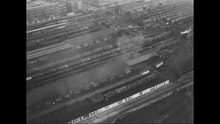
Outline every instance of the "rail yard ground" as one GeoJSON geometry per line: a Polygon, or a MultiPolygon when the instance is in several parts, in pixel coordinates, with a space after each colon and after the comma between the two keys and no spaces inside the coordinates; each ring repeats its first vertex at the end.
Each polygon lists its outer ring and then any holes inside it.
{"type": "MultiPolygon", "coordinates": [[[[30,47],[27,52],[27,121],[31,123],[64,123],[102,107],[108,103],[111,103],[117,99],[119,100],[128,95],[138,91],[148,85],[159,83],[163,80],[167,79],[173,82],[177,82],[182,75],[189,70],[193,70],[193,3],[189,0],[170,0],[168,1],[164,0],[162,5],[148,2],[122,5],[99,10],[100,12],[93,12],[75,17],[67,18],[67,25],[61,29],[56,27],[42,30],[36,33],[27,33],[27,47],[30,47]],[[114,89],[120,88],[126,87],[124,94],[118,95],[114,90],[114,95],[110,96],[114,89]],[[135,84],[135,82],[143,77],[148,79],[142,83],[135,84]],[[93,96],[94,100],[90,101],[93,96]]],[[[193,88],[188,91],[182,91],[176,95],[170,96],[144,108],[135,112],[140,114],[130,114],[117,122],[132,122],[136,123],[143,122],[193,122],[192,109],[192,98],[193,88]],[[179,117],[176,113],[180,113],[181,116],[190,115],[189,117],[183,118],[179,117]]],[[[60,25],[55,20],[52,25],[60,25]]]]}

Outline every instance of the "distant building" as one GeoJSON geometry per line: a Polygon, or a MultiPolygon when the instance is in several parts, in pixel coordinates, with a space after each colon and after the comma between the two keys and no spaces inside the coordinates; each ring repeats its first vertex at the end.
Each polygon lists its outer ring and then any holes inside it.
{"type": "Polygon", "coordinates": [[[83,3],[88,4],[92,6],[100,8],[105,7],[114,6],[122,4],[124,4],[137,1],[144,1],[142,0],[83,0],[83,3]]]}
{"type": "Polygon", "coordinates": [[[66,16],[66,6],[65,2],[62,1],[50,3],[51,2],[41,1],[33,1],[35,2],[30,2],[27,6],[27,18],[26,18],[28,23],[31,24],[39,22],[46,21],[57,18],[64,16],[66,16]]]}
{"type": "Polygon", "coordinates": [[[82,10],[82,5],[83,7],[82,2],[82,0],[66,0],[67,4],[67,13],[75,12],[81,10],[82,10]]]}

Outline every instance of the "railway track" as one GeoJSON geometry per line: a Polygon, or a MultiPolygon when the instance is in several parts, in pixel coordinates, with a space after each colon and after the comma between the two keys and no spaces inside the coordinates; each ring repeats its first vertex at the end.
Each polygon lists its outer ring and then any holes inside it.
{"type": "Polygon", "coordinates": [[[41,23],[33,25],[29,25],[27,28],[27,31],[31,32],[29,31],[33,30],[38,29],[38,28],[47,26],[59,24],[61,22],[67,21],[65,22],[70,21],[76,20],[76,19],[85,17],[90,16],[96,16],[97,13],[95,12],[90,12],[92,13],[87,13],[83,15],[83,13],[80,13],[72,16],[68,16],[60,18],[46,22],[41,23]]]}
{"type": "MultiPolygon", "coordinates": [[[[60,68],[58,67],[64,63],[66,65],[76,65],[83,62],[87,61],[89,57],[89,60],[92,59],[99,57],[101,57],[101,53],[100,55],[101,51],[103,53],[107,51],[113,51],[112,47],[113,49],[113,46],[111,45],[107,45],[101,48],[102,49],[97,49],[92,52],[88,52],[82,55],[83,56],[79,56],[76,58],[72,58],[72,57],[65,59],[63,60],[65,61],[61,61],[51,64],[50,65],[49,69],[51,69],[55,67],[56,68],[60,68]],[[73,60],[74,59],[76,60],[73,60]]],[[[46,68],[42,68],[37,71],[32,69],[30,69],[28,70],[28,74],[29,76],[32,75],[36,74],[36,73],[41,71],[45,69],[46,68]]]]}
{"type": "Polygon", "coordinates": [[[99,30],[101,30],[96,28],[94,29],[89,30],[76,33],[75,32],[71,32],[67,34],[65,34],[62,36],[57,37],[53,37],[53,38],[47,41],[43,41],[38,43],[34,42],[30,43],[32,42],[27,43],[27,51],[30,51],[38,49],[44,47],[54,44],[58,43],[70,38],[76,37],[81,35],[91,33],[99,30]]]}
{"type": "Polygon", "coordinates": [[[66,24],[61,26],[65,26],[62,28],[57,28],[60,27],[59,25],[45,31],[44,30],[40,32],[43,32],[41,33],[37,35],[38,34],[31,36],[33,35],[27,35],[27,41],[30,41],[28,42],[40,39],[42,39],[42,37],[44,38],[49,37],[60,34],[66,32],[70,31],[74,29],[83,28],[83,26],[91,24],[89,25],[91,25],[95,22],[105,20],[102,18],[97,18],[99,19],[90,20],[85,22],[81,22],[74,24],[70,24],[66,22],[66,24]],[[92,23],[87,23],[90,22],[92,23]]]}
{"type": "MultiPolygon", "coordinates": [[[[95,58],[87,62],[87,61],[83,63],[78,64],[70,66],[67,67],[69,68],[65,68],[49,74],[45,75],[42,76],[35,79],[33,79],[30,81],[28,81],[28,90],[29,90],[40,85],[45,84],[52,81],[63,78],[64,77],[77,73],[79,73],[89,69],[94,68],[94,67],[108,62],[112,60],[116,60],[117,56],[121,55],[121,54],[118,49],[114,51],[116,52],[111,53],[107,53],[107,55],[104,55],[100,57],[95,58]]],[[[129,53],[135,53],[139,52],[143,54],[150,49],[150,48],[146,46],[142,48],[132,48],[132,49],[127,52],[129,53]]]]}
{"type": "Polygon", "coordinates": [[[167,6],[167,8],[163,8],[160,10],[152,11],[148,12],[150,13],[143,17],[146,19],[147,18],[158,16],[160,16],[166,13],[170,12],[174,13],[182,10],[180,9],[184,9],[183,10],[187,8],[193,8],[191,6],[193,5],[185,4],[181,4],[177,6],[178,5],[176,5],[169,7],[171,6],[167,6]]]}
{"type": "MultiPolygon", "coordinates": [[[[36,86],[37,85],[45,84],[46,82],[50,82],[50,81],[58,79],[74,73],[75,73],[85,70],[87,68],[95,66],[93,65],[98,65],[98,62],[94,64],[93,63],[92,65],[93,61],[92,59],[91,62],[86,63],[82,63],[80,64],[84,66],[85,67],[78,66],[74,66],[76,65],[67,68],[67,69],[60,70],[53,73],[47,74],[49,75],[44,75],[40,77],[37,79],[33,79],[33,80],[28,82],[28,87],[32,87],[32,85],[36,86]],[[35,84],[37,83],[35,82],[41,82],[39,83],[35,84]],[[64,73],[66,74],[63,74],[64,73]]],[[[134,53],[135,52],[139,52],[144,53],[149,49],[151,48],[147,46],[145,46],[138,50],[135,50],[135,49],[128,52],[134,53]]],[[[163,43],[160,43],[156,44],[152,44],[154,48],[155,47],[158,45],[166,45],[163,43]]],[[[102,63],[105,59],[102,58],[107,58],[108,56],[105,57],[101,58],[96,58],[98,61],[98,59],[103,60],[99,62],[102,63]]]]}
{"type": "MultiPolygon", "coordinates": [[[[34,79],[28,82],[27,87],[28,85],[28,90],[31,87],[38,85],[44,84],[48,82],[52,81],[65,77],[69,75],[71,75],[75,73],[79,73],[86,70],[90,69],[98,65],[103,64],[110,61],[112,58],[112,61],[114,56],[115,57],[119,54],[120,53],[110,53],[112,54],[108,54],[104,56],[97,58],[94,59],[87,62],[86,62],[79,64],[70,66],[67,68],[57,71],[56,72],[45,75],[42,76],[37,78],[38,79],[34,79]]],[[[114,58],[115,60],[116,58],[114,58]]]]}
{"type": "Polygon", "coordinates": [[[49,54],[55,52],[70,48],[74,47],[73,46],[69,44],[68,44],[60,43],[62,44],[55,45],[55,46],[42,49],[40,50],[44,50],[40,52],[38,49],[38,51],[34,51],[30,53],[31,52],[27,53],[27,60],[28,60],[38,57],[49,54]]]}
{"type": "MultiPolygon", "coordinates": [[[[39,48],[44,46],[49,45],[53,43],[59,42],[60,40],[60,42],[68,38],[74,37],[77,36],[78,36],[77,34],[74,36],[74,34],[68,33],[68,28],[66,32],[63,32],[59,34],[63,34],[56,37],[57,36],[48,36],[50,37],[54,37],[47,41],[45,40],[40,41],[43,43],[39,43],[36,45],[40,47],[35,47],[36,44],[35,41],[31,41],[35,43],[28,43],[28,45],[26,46],[28,46],[27,50],[31,50],[39,48]]],[[[178,12],[184,10],[185,10],[191,7],[192,6],[187,5],[189,4],[183,3],[185,4],[181,4],[177,6],[178,5],[171,6],[173,7],[168,6],[168,8],[162,8],[161,10],[157,10],[152,12],[146,16],[145,17],[145,18],[150,17],[158,17],[170,12],[175,13],[173,12],[178,12]],[[174,8],[174,10],[169,9],[171,8],[174,8]],[[166,11],[161,11],[164,10],[166,11]]],[[[79,35],[84,34],[84,33],[79,33],[79,35]]],[[[90,31],[86,32],[85,33],[90,33],[90,31]]],[[[59,32],[58,34],[57,34],[58,36],[59,32]]],[[[54,35],[56,35],[55,33],[54,35]]]]}

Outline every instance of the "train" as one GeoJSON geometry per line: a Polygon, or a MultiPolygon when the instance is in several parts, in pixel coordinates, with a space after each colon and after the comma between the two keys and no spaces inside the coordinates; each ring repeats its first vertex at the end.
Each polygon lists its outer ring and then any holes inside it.
{"type": "Polygon", "coordinates": [[[98,93],[94,95],[90,98],[89,98],[92,102],[94,104],[98,102],[100,102],[104,100],[107,100],[112,97],[116,95],[124,92],[128,90],[138,86],[139,85],[141,85],[147,81],[154,80],[152,79],[156,78],[156,73],[152,73],[141,79],[139,79],[136,81],[132,83],[128,84],[124,86],[120,86],[117,88],[116,89],[105,92],[101,93],[98,93]]]}
{"type": "Polygon", "coordinates": [[[28,86],[31,87],[39,85],[43,83],[45,83],[55,79],[63,77],[68,74],[76,73],[80,71],[80,72],[92,67],[99,65],[97,64],[102,64],[102,63],[107,61],[111,59],[115,54],[114,52],[112,55],[112,53],[107,56],[102,56],[94,59],[90,61],[87,60],[87,62],[85,61],[79,60],[81,61],[77,64],[73,63],[73,65],[71,65],[65,66],[67,65],[58,66],[58,70],[54,69],[42,72],[42,71],[39,72],[31,76],[32,78],[33,79],[28,81],[28,86]],[[60,74],[63,73],[64,73],[65,71],[65,74],[60,74]],[[53,74],[52,72],[53,70],[53,74]]]}
{"type": "Polygon", "coordinates": [[[161,38],[170,36],[172,33],[172,31],[167,31],[163,32],[157,35],[149,36],[145,36],[144,40],[146,45],[150,45],[154,39],[155,40],[161,38]]]}
{"type": "Polygon", "coordinates": [[[152,57],[158,55],[155,53],[151,53],[144,55],[140,57],[127,61],[127,64],[130,66],[132,66],[138,63],[148,60],[152,57]]]}
{"type": "Polygon", "coordinates": [[[82,22],[84,19],[84,22],[86,17],[86,19],[95,18],[99,18],[100,16],[95,13],[89,13],[85,15],[82,14],[82,13],[78,13],[71,16],[68,16],[65,18],[55,20],[49,21],[51,22],[46,22],[41,24],[30,26],[28,28],[27,34],[33,35],[45,32],[47,30],[45,29],[50,29],[52,27],[56,27],[60,25],[65,23],[66,24],[70,24],[74,22],[82,22]]]}
{"type": "Polygon", "coordinates": [[[86,27],[78,29],[67,31],[69,32],[64,32],[54,35],[40,39],[27,42],[27,50],[31,50],[36,49],[40,47],[46,46],[60,42],[65,40],[66,39],[71,38],[84,34],[94,32],[99,30],[101,29],[97,26],[92,26],[90,27],[86,27]]]}
{"type": "Polygon", "coordinates": [[[165,80],[167,81],[162,81],[164,82],[160,83],[148,88],[134,94],[123,99],[116,102],[112,103],[109,105],[103,107],[97,110],[91,112],[85,115],[79,117],[75,119],[68,122],[68,124],[72,124],[79,123],[79,122],[87,119],[94,116],[99,114],[105,111],[110,109],[115,108],[115,107],[128,102],[136,98],[148,93],[153,93],[151,92],[157,91],[161,89],[161,87],[163,87],[171,83],[170,82],[169,80],[165,80]]]}
{"type": "Polygon", "coordinates": [[[108,99],[116,95],[117,94],[119,94],[135,87],[144,83],[144,82],[149,81],[155,78],[156,78],[157,74],[156,76],[156,73],[151,73],[153,74],[150,74],[147,76],[132,83],[128,84],[124,86],[120,86],[120,87],[113,90],[108,91],[104,93],[103,92],[103,96],[106,98],[104,99],[108,99]]]}
{"type": "MultiPolygon", "coordinates": [[[[69,69],[66,71],[70,72],[69,71],[73,69],[71,69],[73,65],[75,66],[73,67],[79,69],[82,67],[80,65],[80,67],[76,65],[73,64],[77,64],[75,63],[83,65],[86,65],[84,64],[83,63],[87,62],[88,65],[88,63],[87,60],[88,61],[92,58],[90,56],[90,59],[83,59],[81,60],[77,63],[77,62],[70,65],[68,63],[67,67],[66,65],[62,66],[60,66],[56,69],[52,68],[52,70],[47,70],[44,72],[42,72],[42,71],[31,76],[28,76],[27,81],[33,82],[31,80],[35,79],[42,76],[47,76],[44,74],[49,74],[50,76],[52,72],[56,72],[56,74],[59,73],[55,71],[57,71],[65,69],[69,69]],[[71,67],[70,69],[67,68],[71,67]]],[[[113,53],[113,50],[112,52],[110,51],[106,51],[100,54],[102,55],[98,56],[97,56],[94,58],[92,59],[96,59],[98,57],[98,58],[102,56],[105,56],[109,54],[109,55],[113,53]]],[[[139,59],[135,59],[135,60],[134,62],[130,62],[129,66],[130,65],[131,66],[136,64],[139,63],[139,61],[136,60],[139,60],[139,59]]],[[[146,60],[146,58],[145,59],[141,59],[140,58],[140,63],[141,62],[146,60]]],[[[116,51],[119,49],[115,48],[117,50],[114,50],[114,52],[118,52],[116,51]]],[[[96,61],[92,62],[93,63],[96,61]]],[[[90,61],[89,63],[91,63],[90,61]]]]}
{"type": "Polygon", "coordinates": [[[88,98],[94,103],[92,104],[94,104],[99,102],[103,100],[104,100],[104,96],[100,93],[98,93],[88,98]]]}
{"type": "MultiPolygon", "coordinates": [[[[28,34],[27,37],[27,41],[30,42],[35,41],[35,40],[40,42],[41,41],[48,37],[55,37],[56,35],[61,36],[61,34],[65,33],[68,34],[65,32],[73,31],[78,29],[81,30],[86,29],[83,27],[80,28],[78,25],[70,25],[66,23],[68,22],[63,22],[58,24],[45,27],[38,29],[34,29],[37,30],[32,32],[37,34],[33,35],[34,34],[28,34]],[[43,30],[44,29],[46,30],[43,30]],[[43,37],[45,38],[42,38],[43,37]]],[[[96,27],[92,22],[93,25],[88,26],[87,28],[96,27]]],[[[102,20],[101,18],[100,20],[102,20]]],[[[47,40],[49,40],[48,38],[47,40]]]]}
{"type": "MultiPolygon", "coordinates": [[[[112,45],[105,45],[105,46],[92,50],[81,55],[81,57],[82,57],[85,59],[81,60],[83,61],[79,60],[69,65],[78,64],[82,62],[87,61],[88,58],[85,58],[86,57],[90,57],[90,59],[94,59],[98,57],[99,57],[103,56],[100,54],[103,54],[99,52],[103,51],[107,51],[110,50],[112,52],[116,52],[117,49],[114,49],[112,45]]],[[[31,68],[29,69],[28,70],[28,74],[30,74],[34,72],[36,70],[33,68],[38,62],[38,64],[43,63],[44,63],[50,60],[50,57],[46,56],[38,57],[40,56],[36,57],[35,59],[30,59],[27,64],[28,68],[31,68]]],[[[55,70],[57,70],[56,67],[55,70]]]]}

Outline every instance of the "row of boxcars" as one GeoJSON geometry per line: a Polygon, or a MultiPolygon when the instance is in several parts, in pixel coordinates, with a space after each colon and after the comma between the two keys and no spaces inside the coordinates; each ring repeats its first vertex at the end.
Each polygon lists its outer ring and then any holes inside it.
{"type": "MultiPolygon", "coordinates": [[[[143,72],[140,76],[137,76],[138,80],[135,81],[131,83],[124,86],[121,86],[113,90],[108,91],[104,93],[103,94],[104,98],[103,96],[102,99],[108,99],[113,96],[115,95],[123,92],[133,88],[146,82],[147,81],[149,81],[155,78],[156,78],[157,74],[153,72],[151,74],[150,71],[151,70],[153,69],[148,68],[147,71],[143,72]],[[139,79],[140,77],[142,79],[139,79]]],[[[154,59],[157,61],[152,61],[153,67],[151,68],[158,68],[164,64],[165,63],[161,60],[163,59],[154,59]]],[[[133,68],[128,68],[126,72],[126,73],[130,73],[132,69],[133,68]]],[[[131,64],[129,65],[131,66],[133,66],[138,63],[133,63],[131,64]]],[[[143,59],[143,61],[145,60],[147,59],[143,59]]],[[[144,58],[146,58],[145,56],[144,58]]],[[[99,99],[98,101],[100,101],[99,99]]]]}
{"type": "MultiPolygon", "coordinates": [[[[147,81],[149,81],[155,78],[156,77],[156,73],[152,73],[151,75],[149,70],[146,71],[136,76],[132,80],[135,81],[129,84],[123,85],[125,86],[120,86],[118,87],[103,93],[100,93],[96,94],[90,98],[89,99],[94,103],[100,102],[101,101],[105,99],[109,99],[111,97],[115,96],[115,95],[123,92],[142,84],[147,81]]],[[[89,85],[85,86],[83,89],[79,89],[76,93],[75,91],[74,94],[78,94],[82,92],[86,91],[98,86],[101,83],[94,82],[90,82],[89,85]]],[[[123,77],[127,74],[131,72],[132,68],[130,67],[126,69],[125,72],[117,74],[115,75],[118,76],[113,79],[119,78],[121,78],[123,77]]],[[[155,62],[153,62],[153,66],[157,68],[163,64],[163,63],[160,59],[158,62],[158,60],[155,62]]],[[[56,104],[53,102],[49,102],[54,104],[56,104]]],[[[130,82],[131,80],[130,81],[127,82],[130,82]]]]}
{"type": "MultiPolygon", "coordinates": [[[[103,94],[104,97],[101,97],[103,101],[104,98],[107,99],[115,95],[123,92],[142,84],[143,83],[147,81],[149,81],[155,78],[156,77],[156,73],[151,73],[150,75],[150,70],[146,70],[148,71],[143,72],[141,76],[136,76],[139,78],[140,78],[146,75],[146,77],[142,78],[144,79],[138,80],[125,86],[122,86],[114,90],[109,91],[103,94]]],[[[156,63],[154,65],[155,68],[158,68],[164,64],[162,60],[161,62],[161,59],[159,59],[155,62],[152,63],[156,63]]],[[[124,73],[118,74],[117,73],[117,77],[122,77],[131,72],[132,68],[128,68],[124,73]]],[[[99,98],[97,102],[101,100],[99,98]]],[[[133,64],[129,66],[135,65],[133,64]]]]}
{"type": "Polygon", "coordinates": [[[48,81],[54,80],[58,78],[64,77],[66,75],[81,71],[87,70],[88,68],[93,67],[105,62],[110,61],[112,57],[117,56],[115,55],[120,54],[115,50],[119,50],[118,49],[114,49],[114,51],[106,51],[100,54],[99,55],[101,56],[96,56],[96,58],[91,59],[83,59],[79,61],[76,61],[80,63],[72,63],[68,65],[63,65],[56,68],[53,68],[49,70],[47,70],[43,72],[39,72],[33,75],[32,76],[32,80],[29,80],[28,83],[29,86],[38,85],[42,84],[43,83],[50,82],[48,81]],[[42,80],[45,79],[47,80],[42,80]],[[118,53],[115,53],[116,52],[118,53]],[[55,76],[56,75],[58,76],[55,76]]]}
{"type": "MultiPolygon", "coordinates": [[[[119,101],[113,103],[109,105],[103,107],[97,110],[92,112],[80,117],[69,122],[68,123],[68,124],[72,124],[79,123],[79,122],[87,119],[95,115],[97,115],[105,111],[115,107],[122,104],[127,102],[133,99],[143,95],[147,93],[159,90],[160,88],[165,86],[171,83],[169,82],[171,81],[167,80],[154,86],[137,93],[132,95],[132,96],[127,97],[119,101]]],[[[165,95],[167,96],[171,95],[172,94],[172,90],[169,94],[169,95],[165,95]]],[[[159,98],[158,99],[159,101],[159,98]]]]}
{"type": "Polygon", "coordinates": [[[91,14],[92,13],[84,15],[82,14],[76,14],[72,16],[69,16],[66,18],[55,20],[49,21],[51,22],[46,22],[41,24],[30,26],[27,28],[27,34],[32,36],[40,34],[48,33],[48,30],[49,32],[51,28],[56,27],[65,22],[68,22],[68,24],[79,22],[81,22],[85,21],[89,19],[92,19],[99,18],[99,15],[95,14],[97,13],[91,14]]]}
{"type": "Polygon", "coordinates": [[[155,8],[151,10],[148,10],[148,13],[145,17],[145,19],[151,17],[156,16],[163,15],[163,14],[168,12],[171,11],[171,12],[183,7],[187,5],[187,3],[183,2],[179,3],[177,3],[166,5],[161,8],[155,8]]]}
{"type": "MultiPolygon", "coordinates": [[[[116,48],[113,49],[112,48],[112,46],[110,47],[111,50],[107,50],[107,51],[101,53],[96,55],[96,54],[88,58],[88,57],[85,58],[81,60],[74,62],[70,64],[57,67],[57,70],[56,68],[52,68],[43,72],[42,71],[34,74],[32,75],[31,73],[31,79],[29,78],[27,78],[28,82],[30,81],[31,82],[30,80],[34,80],[32,79],[43,76],[47,78],[46,73],[51,75],[52,77],[51,72],[56,72],[57,75],[58,71],[57,73],[58,70],[62,70],[64,69],[68,71],[68,73],[71,69],[73,65],[75,69],[79,65],[81,65],[86,66],[84,65],[91,63],[91,62],[88,63],[88,61],[95,60],[97,59],[98,60],[97,58],[103,58],[102,56],[110,55],[110,54],[114,53],[120,49],[116,48]],[[86,64],[83,64],[84,63],[86,64]]],[[[156,56],[156,54],[152,54],[154,53],[150,54],[148,54],[151,56],[147,57],[148,55],[141,57],[140,59],[140,61],[144,61],[145,60],[151,58],[152,56],[156,56]]],[[[135,59],[135,64],[136,62],[137,64],[139,61],[137,62],[136,61],[137,60],[139,60],[139,59],[135,59]]],[[[31,70],[28,70],[29,75],[31,72],[31,70]]],[[[166,33],[162,33],[162,37],[163,35],[164,34],[168,34],[166,33]]],[[[133,65],[134,64],[129,64],[130,60],[128,63],[129,65],[133,65]]],[[[106,49],[109,49],[109,48],[108,46],[106,49]]],[[[88,56],[88,54],[85,55],[88,56]]],[[[130,62],[133,63],[133,61],[130,62]]],[[[93,51],[96,52],[98,51],[93,51]]],[[[93,61],[96,62],[98,61],[93,61]]],[[[93,54],[92,52],[91,54],[93,54]]],[[[62,72],[63,74],[63,71],[62,72]]],[[[39,83],[39,80],[38,81],[39,83]]]]}
{"type": "MultiPolygon", "coordinates": [[[[45,75],[46,72],[47,73],[51,73],[51,71],[53,72],[57,71],[61,69],[66,69],[66,68],[71,66],[74,65],[80,64],[94,59],[99,58],[106,55],[113,53],[121,49],[116,48],[112,48],[111,44],[110,46],[103,47],[103,49],[98,49],[98,51],[96,50],[92,52],[92,50],[89,54],[85,54],[85,58],[81,60],[73,62],[74,63],[64,65],[60,67],[60,65],[58,68],[58,65],[56,70],[56,68],[52,68],[48,70],[47,69],[45,73],[44,72],[37,72],[32,69],[29,69],[28,71],[28,75],[32,75],[32,79],[41,75],[45,75]],[[95,54],[95,53],[99,53],[100,54],[95,54]],[[101,53],[99,52],[104,51],[101,53]],[[36,74],[33,74],[34,73],[36,74]]],[[[157,54],[153,55],[154,56],[157,54]]],[[[144,58],[146,57],[141,57],[144,58]]],[[[148,59],[147,57],[146,59],[148,59]]],[[[143,61],[142,59],[141,61],[143,61]]],[[[85,65],[84,63],[83,65],[85,65]]]]}
{"type": "Polygon", "coordinates": [[[101,101],[105,99],[108,99],[118,94],[126,91],[144,83],[147,81],[149,81],[155,78],[156,77],[156,73],[152,73],[145,77],[132,83],[128,84],[124,86],[120,86],[120,87],[113,90],[108,91],[101,94],[102,93],[96,94],[92,97],[89,99],[92,99],[93,103],[96,103],[101,101]],[[95,98],[97,99],[94,99],[95,98]]]}
{"type": "MultiPolygon", "coordinates": [[[[41,38],[44,37],[52,36],[63,32],[67,32],[71,30],[79,29],[80,28],[84,28],[81,26],[85,26],[85,25],[81,23],[80,25],[74,24],[70,24],[70,22],[63,20],[63,22],[61,22],[61,23],[49,26],[36,29],[32,30],[33,31],[28,31],[27,38],[28,41],[36,40],[41,38]],[[32,33],[31,33],[29,32],[35,32],[34,36],[32,33]]],[[[89,23],[83,22],[86,23],[87,26],[91,26],[95,24],[92,23],[89,23]],[[89,24],[91,25],[88,25],[89,24]]],[[[97,19],[97,21],[102,20],[104,19],[97,19]]]]}
{"type": "MultiPolygon", "coordinates": [[[[77,60],[70,63],[66,63],[65,65],[59,65],[50,69],[47,69],[43,75],[45,75],[47,71],[49,73],[54,72],[51,70],[57,71],[61,69],[65,69],[67,65],[67,67],[69,67],[74,65],[78,65],[89,61],[103,56],[107,53],[109,53],[107,52],[111,53],[116,51],[116,49],[112,48],[112,45],[108,45],[104,46],[102,48],[96,49],[85,54],[82,54],[81,58],[77,60]]],[[[37,77],[38,74],[36,72],[34,69],[30,69],[29,71],[28,69],[28,75],[32,75],[33,77],[37,77]],[[37,75],[35,76],[33,75],[37,75]]],[[[42,70],[39,70],[41,72],[42,74],[42,70]]],[[[38,61],[40,62],[40,58],[38,61]]],[[[47,59],[46,57],[45,59],[47,59]]],[[[37,72],[39,73],[38,71],[37,72]]]]}
{"type": "Polygon", "coordinates": [[[150,36],[145,36],[145,39],[144,39],[146,43],[151,44],[152,41],[160,38],[165,37],[173,33],[171,32],[173,31],[166,31],[164,32],[163,32],[157,35],[152,36],[148,37],[150,36]]]}
{"type": "Polygon", "coordinates": [[[93,31],[98,31],[100,28],[96,26],[92,26],[90,27],[86,27],[73,30],[71,30],[67,32],[63,32],[55,35],[40,39],[27,42],[27,50],[31,50],[35,48],[37,47],[35,46],[43,46],[56,43],[59,42],[60,42],[66,39],[75,37],[79,35],[81,35],[86,33],[95,32],[93,31]]]}

